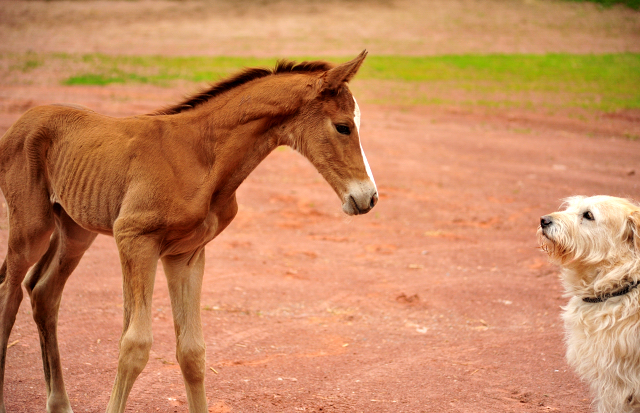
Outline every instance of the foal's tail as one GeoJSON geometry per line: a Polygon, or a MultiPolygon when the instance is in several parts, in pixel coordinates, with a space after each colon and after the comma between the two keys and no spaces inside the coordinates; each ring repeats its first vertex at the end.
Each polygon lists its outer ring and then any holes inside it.
{"type": "Polygon", "coordinates": [[[33,175],[28,176],[32,178],[45,172],[45,161],[47,152],[53,142],[67,130],[72,130],[75,122],[89,113],[96,113],[91,110],[80,105],[58,104],[40,106],[29,109],[14,123],[0,139],[0,187],[4,188],[2,179],[15,164],[25,166],[33,175]]]}
{"type": "Polygon", "coordinates": [[[41,146],[46,140],[47,129],[46,124],[49,116],[43,117],[42,109],[47,107],[37,107],[31,109],[21,116],[7,131],[0,139],[0,176],[4,176],[17,166],[21,165],[26,166],[26,163],[36,160],[37,149],[34,154],[34,150],[41,146]]]}
{"type": "Polygon", "coordinates": [[[16,188],[17,183],[20,187],[31,185],[32,190],[41,185],[48,188],[46,180],[47,173],[45,161],[49,148],[69,119],[68,112],[83,113],[77,110],[70,110],[59,105],[49,105],[36,107],[29,110],[14,123],[0,139],[0,187],[7,198],[16,188]]]}
{"type": "Polygon", "coordinates": [[[56,108],[51,106],[40,106],[29,110],[11,126],[0,139],[0,187],[6,200],[9,218],[9,224],[12,229],[10,236],[10,242],[18,237],[24,238],[35,235],[43,229],[47,231],[51,228],[53,223],[52,206],[49,195],[50,191],[46,161],[47,153],[60,128],[61,122],[56,120],[56,108]]]}

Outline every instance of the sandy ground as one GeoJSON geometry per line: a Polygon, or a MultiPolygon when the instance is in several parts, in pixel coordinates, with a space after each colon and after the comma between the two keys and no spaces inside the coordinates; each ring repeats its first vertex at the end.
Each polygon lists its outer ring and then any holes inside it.
{"type": "Polygon", "coordinates": [[[22,52],[29,50],[74,53],[97,52],[119,54],[207,55],[296,56],[314,55],[349,56],[366,47],[373,54],[401,54],[418,55],[472,53],[537,53],[556,52],[595,53],[640,51],[640,13],[623,7],[602,9],[595,5],[548,0],[374,0],[325,1],[297,0],[282,1],[260,0],[218,1],[62,1],[48,2],[26,1],[0,1],[0,52],[22,52]]]}
{"type": "MultiPolygon", "coordinates": [[[[535,233],[540,215],[557,209],[563,196],[605,194],[640,198],[639,142],[618,138],[640,122],[637,113],[610,114],[586,125],[568,117],[551,118],[535,113],[477,113],[468,109],[433,107],[392,107],[362,104],[362,138],[382,199],[369,215],[346,219],[333,192],[306,160],[289,149],[276,150],[237,191],[241,210],[229,228],[209,245],[202,304],[207,353],[206,387],[211,412],[590,412],[590,394],[565,363],[560,308],[565,302],[556,271],[537,248],[535,233]]],[[[536,1],[462,1],[285,3],[232,2],[0,2],[0,52],[49,51],[124,53],[299,55],[310,54],[353,55],[366,46],[372,53],[425,54],[475,52],[604,52],[637,51],[640,47],[639,13],[620,8],[600,10],[592,5],[536,1]]],[[[59,334],[67,387],[75,413],[104,411],[115,374],[122,317],[120,266],[113,239],[100,235],[67,284],[60,311],[59,334]]],[[[0,81],[0,134],[31,106],[54,102],[74,102],[114,116],[144,113],[176,100],[185,91],[144,86],[76,87],[7,84],[0,81]]],[[[174,354],[175,343],[165,279],[159,271],[154,296],[154,342],[150,361],[133,388],[127,412],[187,412],[186,396],[174,354]]],[[[44,411],[45,394],[37,333],[25,298],[13,330],[7,358],[5,395],[8,412],[44,411]]],[[[4,253],[8,231],[5,213],[0,224],[0,243],[4,253]]]]}

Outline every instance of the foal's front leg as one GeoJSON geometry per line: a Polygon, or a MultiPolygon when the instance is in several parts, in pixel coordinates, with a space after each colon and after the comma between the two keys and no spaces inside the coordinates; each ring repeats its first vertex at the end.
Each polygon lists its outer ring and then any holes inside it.
{"type": "Polygon", "coordinates": [[[176,338],[176,356],[181,368],[186,388],[189,408],[189,413],[196,413],[207,412],[207,404],[204,386],[205,370],[205,344],[202,332],[200,312],[200,300],[203,274],[204,270],[204,249],[193,253],[168,257],[163,257],[162,261],[167,279],[171,300],[176,338]]]}
{"type": "Polygon", "coordinates": [[[159,257],[157,240],[144,236],[128,233],[124,234],[116,232],[114,227],[114,234],[119,250],[123,276],[123,288],[124,314],[123,331],[120,341],[119,356],[117,373],[111,396],[107,408],[107,413],[120,413],[124,411],[127,398],[136,379],[147,363],[153,339],[151,323],[152,298],[157,262],[159,257]]]}

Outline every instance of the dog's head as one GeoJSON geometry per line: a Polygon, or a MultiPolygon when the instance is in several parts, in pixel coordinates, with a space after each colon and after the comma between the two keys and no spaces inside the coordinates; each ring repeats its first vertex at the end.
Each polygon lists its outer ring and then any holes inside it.
{"type": "Polygon", "coordinates": [[[540,217],[538,236],[541,249],[547,252],[552,261],[564,267],[585,267],[614,266],[619,262],[640,259],[640,207],[628,200],[609,196],[597,196],[589,197],[577,196],[565,199],[565,210],[540,217]]]}

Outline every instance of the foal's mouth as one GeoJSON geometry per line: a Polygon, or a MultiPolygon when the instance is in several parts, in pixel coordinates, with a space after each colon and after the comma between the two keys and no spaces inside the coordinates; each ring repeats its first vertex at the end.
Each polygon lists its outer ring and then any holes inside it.
{"type": "Polygon", "coordinates": [[[358,215],[362,213],[358,207],[357,203],[353,197],[354,196],[350,196],[349,199],[350,204],[351,204],[353,212],[354,212],[353,215],[358,215]]]}
{"type": "Polygon", "coordinates": [[[368,213],[376,204],[378,198],[376,193],[371,199],[366,207],[362,208],[359,207],[357,202],[353,196],[354,195],[349,195],[349,204],[350,204],[352,208],[350,209],[353,211],[353,215],[359,215],[368,213]]]}

